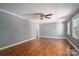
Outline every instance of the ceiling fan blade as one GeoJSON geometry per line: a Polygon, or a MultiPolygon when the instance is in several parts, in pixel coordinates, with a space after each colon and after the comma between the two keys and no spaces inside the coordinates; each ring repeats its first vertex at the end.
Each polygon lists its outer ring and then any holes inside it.
{"type": "Polygon", "coordinates": [[[27,13],[23,15],[43,15],[43,13],[29,13],[27,14],[27,13]]]}
{"type": "Polygon", "coordinates": [[[36,15],[43,15],[43,13],[33,13],[36,15]]]}
{"type": "Polygon", "coordinates": [[[54,14],[48,14],[44,16],[50,16],[54,14]]]}
{"type": "Polygon", "coordinates": [[[45,16],[45,18],[50,19],[50,17],[45,16]]]}
{"type": "Polygon", "coordinates": [[[45,16],[41,15],[40,16],[40,20],[43,20],[43,17],[45,16]]]}

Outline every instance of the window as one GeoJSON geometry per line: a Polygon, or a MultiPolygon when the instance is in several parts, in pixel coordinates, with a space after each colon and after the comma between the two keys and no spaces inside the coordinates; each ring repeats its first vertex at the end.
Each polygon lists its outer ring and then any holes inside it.
{"type": "Polygon", "coordinates": [[[72,20],[72,37],[77,38],[75,39],[79,39],[79,14],[77,14],[72,20]]]}

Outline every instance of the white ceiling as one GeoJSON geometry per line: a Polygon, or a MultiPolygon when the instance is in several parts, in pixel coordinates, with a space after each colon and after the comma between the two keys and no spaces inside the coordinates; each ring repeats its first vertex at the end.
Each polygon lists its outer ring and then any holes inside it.
{"type": "Polygon", "coordinates": [[[26,18],[26,19],[29,18],[29,19],[34,21],[35,22],[40,23],[53,22],[60,22],[66,20],[63,18],[64,19],[60,19],[60,17],[63,17],[71,14],[76,11],[79,7],[78,8],[79,4],[77,3],[1,3],[0,5],[0,9],[3,9],[9,11],[18,15],[20,15],[26,18]],[[24,14],[34,13],[38,13],[38,12],[46,14],[50,13],[54,14],[51,16],[51,19],[39,20],[41,19],[37,16],[25,16],[24,14]]]}

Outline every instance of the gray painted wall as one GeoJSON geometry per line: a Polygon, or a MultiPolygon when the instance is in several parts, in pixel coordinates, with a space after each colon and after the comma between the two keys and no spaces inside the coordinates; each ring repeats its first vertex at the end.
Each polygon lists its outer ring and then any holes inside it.
{"type": "Polygon", "coordinates": [[[64,30],[65,32],[64,23],[49,23],[47,24],[41,24],[40,27],[40,31],[39,29],[40,33],[40,37],[41,36],[54,37],[64,37],[65,35],[65,34],[64,30]]]}
{"type": "Polygon", "coordinates": [[[36,36],[35,29],[36,28],[34,23],[30,22],[27,20],[14,16],[0,11],[0,48],[13,44],[27,39],[31,38],[36,36]]]}

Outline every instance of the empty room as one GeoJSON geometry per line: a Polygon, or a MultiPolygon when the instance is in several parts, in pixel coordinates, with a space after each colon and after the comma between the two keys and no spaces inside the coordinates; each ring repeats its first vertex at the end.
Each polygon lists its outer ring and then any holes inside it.
{"type": "Polygon", "coordinates": [[[79,4],[77,3],[0,3],[0,56],[79,56],[79,4]]]}

